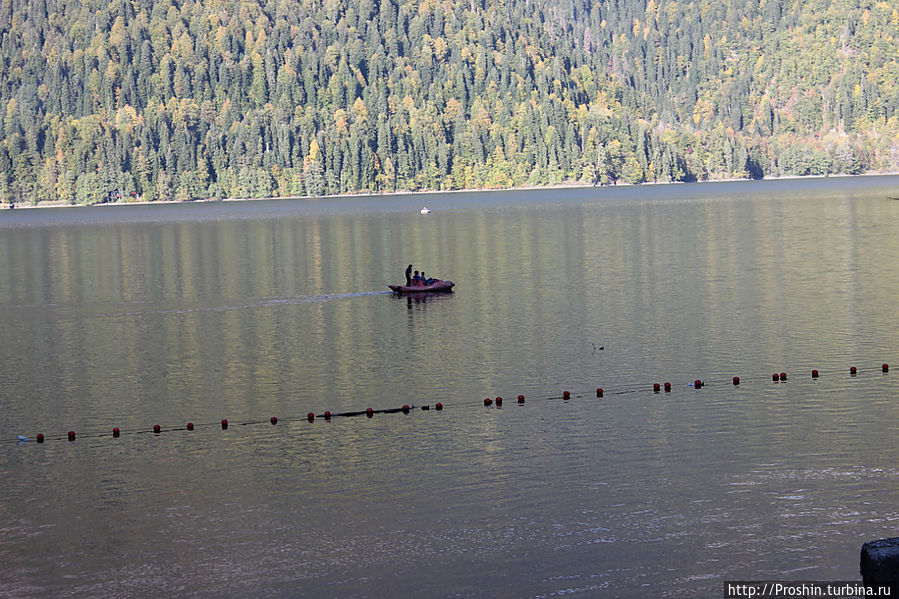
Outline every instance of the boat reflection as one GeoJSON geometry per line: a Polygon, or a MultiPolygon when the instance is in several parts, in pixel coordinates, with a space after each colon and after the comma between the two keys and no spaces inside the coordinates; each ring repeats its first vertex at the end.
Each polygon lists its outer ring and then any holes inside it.
{"type": "Polygon", "coordinates": [[[415,305],[422,305],[430,302],[453,297],[454,293],[450,291],[438,291],[434,292],[421,292],[405,294],[393,294],[394,298],[406,301],[408,309],[410,309],[415,305]]]}

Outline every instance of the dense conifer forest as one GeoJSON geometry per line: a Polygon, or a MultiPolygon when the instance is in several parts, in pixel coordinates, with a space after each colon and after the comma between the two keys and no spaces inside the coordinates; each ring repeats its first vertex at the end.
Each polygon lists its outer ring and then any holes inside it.
{"type": "Polygon", "coordinates": [[[502,187],[567,183],[612,184],[896,170],[899,165],[899,15],[895,2],[860,0],[66,0],[0,0],[0,201],[8,203],[190,200],[204,198],[324,195],[338,193],[502,187]]]}

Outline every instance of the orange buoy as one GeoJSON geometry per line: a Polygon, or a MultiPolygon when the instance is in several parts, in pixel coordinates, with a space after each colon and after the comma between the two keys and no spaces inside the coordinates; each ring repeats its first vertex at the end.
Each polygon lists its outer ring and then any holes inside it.
{"type": "Polygon", "coordinates": [[[161,426],[157,424],[153,426],[153,431],[155,434],[159,434],[161,431],[161,426]]]}
{"type": "Polygon", "coordinates": [[[222,430],[227,430],[229,424],[227,419],[222,419],[221,422],[221,426],[222,430]]]}
{"type": "Polygon", "coordinates": [[[666,393],[669,392],[671,392],[672,387],[670,382],[665,382],[664,385],[664,389],[666,393]]]}
{"type": "Polygon", "coordinates": [[[501,406],[502,406],[503,400],[504,399],[500,396],[499,396],[495,398],[495,403],[498,407],[501,406]]]}
{"type": "Polygon", "coordinates": [[[780,378],[778,373],[774,373],[773,375],[772,373],[772,381],[775,382],[779,381],[779,377],[780,378]]]}
{"type": "Polygon", "coordinates": [[[519,404],[521,404],[525,403],[525,396],[520,394],[517,399],[519,404]]]}
{"type": "Polygon", "coordinates": [[[326,410],[323,415],[326,421],[330,421],[332,416],[332,413],[328,410],[326,410]]]}
{"type": "Polygon", "coordinates": [[[441,402],[437,402],[435,405],[435,409],[439,411],[443,409],[443,405],[441,402]]]}
{"type": "Polygon", "coordinates": [[[851,366],[853,367],[850,367],[850,374],[854,376],[855,375],[857,374],[857,369],[855,366],[851,366]]]}
{"type": "Polygon", "coordinates": [[[368,418],[372,418],[374,413],[373,409],[369,407],[369,408],[366,409],[366,415],[368,418]]]}
{"type": "Polygon", "coordinates": [[[703,386],[703,382],[699,379],[696,379],[694,382],[694,388],[699,389],[703,386]]]}
{"type": "Polygon", "coordinates": [[[186,426],[187,430],[190,431],[194,430],[194,425],[192,422],[188,422],[186,426]]]}
{"type": "Polygon", "coordinates": [[[315,421],[315,416],[314,412],[308,412],[307,415],[307,419],[310,423],[315,421]]]}
{"type": "Polygon", "coordinates": [[[819,372],[817,369],[813,369],[811,372],[811,377],[814,378],[818,378],[819,376],[819,372]]]}
{"type": "Polygon", "coordinates": [[[883,363],[882,366],[882,372],[887,373],[889,372],[889,366],[887,363],[883,363]]]}
{"type": "Polygon", "coordinates": [[[278,421],[278,418],[274,416],[273,415],[270,419],[270,421],[272,425],[276,425],[278,421]]]}
{"type": "Polygon", "coordinates": [[[483,401],[484,406],[488,406],[492,405],[492,400],[489,398],[485,398],[483,401]]]}
{"type": "Polygon", "coordinates": [[[404,404],[402,407],[402,412],[405,414],[409,414],[410,410],[410,406],[408,404],[404,404]]]}
{"type": "Polygon", "coordinates": [[[570,399],[570,392],[568,391],[563,391],[563,399],[567,400],[570,399]]]}
{"type": "Polygon", "coordinates": [[[733,379],[733,385],[735,385],[735,386],[740,384],[740,377],[738,376],[734,376],[733,379]]]}
{"type": "Polygon", "coordinates": [[[44,441],[44,436],[42,433],[38,433],[36,437],[37,444],[38,443],[43,443],[44,441]]]}
{"type": "Polygon", "coordinates": [[[655,393],[659,393],[661,389],[661,385],[658,383],[654,383],[653,386],[653,392],[655,393]]]}
{"type": "Polygon", "coordinates": [[[597,388],[596,391],[596,395],[598,398],[602,398],[604,393],[603,389],[601,388],[597,388]]]}
{"type": "Polygon", "coordinates": [[[780,375],[780,380],[782,381],[786,381],[787,379],[787,375],[785,372],[781,372],[780,375]]]}
{"type": "Polygon", "coordinates": [[[112,430],[113,437],[117,437],[116,438],[120,436],[120,430],[118,427],[114,427],[112,430]]]}
{"type": "Polygon", "coordinates": [[[68,430],[68,440],[70,441],[74,441],[76,438],[76,434],[75,432],[70,430],[69,432],[68,430]]]}

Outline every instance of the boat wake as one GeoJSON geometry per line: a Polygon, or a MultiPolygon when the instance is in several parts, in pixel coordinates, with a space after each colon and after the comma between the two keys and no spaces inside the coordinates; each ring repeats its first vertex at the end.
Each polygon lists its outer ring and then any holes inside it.
{"type": "MultiPolygon", "coordinates": [[[[385,295],[392,295],[392,291],[372,291],[368,292],[362,292],[335,294],[323,294],[317,295],[299,296],[288,298],[270,298],[239,305],[225,307],[224,309],[239,309],[255,307],[290,305],[308,303],[318,303],[337,300],[342,300],[368,296],[385,295]]],[[[218,308],[210,307],[214,310],[218,308]]]]}
{"type": "MultiPolygon", "coordinates": [[[[94,312],[69,312],[65,306],[57,304],[36,307],[32,306],[19,306],[24,312],[45,315],[47,309],[58,311],[58,319],[111,318],[140,317],[141,316],[211,312],[219,312],[265,308],[273,308],[312,303],[320,303],[372,296],[393,295],[392,291],[370,291],[364,292],[305,295],[281,298],[264,298],[254,299],[237,303],[230,303],[218,305],[186,306],[173,306],[169,308],[150,308],[144,309],[109,311],[110,304],[105,305],[107,309],[94,312]]],[[[139,305],[147,305],[147,302],[134,302],[139,305]]],[[[102,305],[95,305],[94,308],[101,308],[102,305]]],[[[115,306],[129,305],[116,303],[115,306]]]]}
{"type": "MultiPolygon", "coordinates": [[[[286,306],[309,303],[321,303],[331,301],[344,300],[362,297],[380,295],[392,295],[392,291],[372,291],[351,293],[298,296],[286,298],[266,298],[233,305],[215,306],[208,306],[178,310],[173,310],[174,313],[204,311],[218,311],[239,310],[257,308],[286,306]]],[[[169,311],[162,311],[154,313],[164,313],[169,311]]]]}

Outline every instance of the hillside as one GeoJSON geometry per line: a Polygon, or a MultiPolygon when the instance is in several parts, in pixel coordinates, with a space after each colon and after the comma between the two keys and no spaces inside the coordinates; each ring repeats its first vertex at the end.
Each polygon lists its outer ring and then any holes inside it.
{"type": "Polygon", "coordinates": [[[151,200],[332,194],[345,192],[472,188],[554,184],[569,181],[599,183],[691,180],[896,170],[899,164],[899,12],[888,2],[861,0],[695,0],[689,3],[664,0],[202,0],[1,0],[0,19],[0,201],[92,203],[120,197],[151,200]]]}

